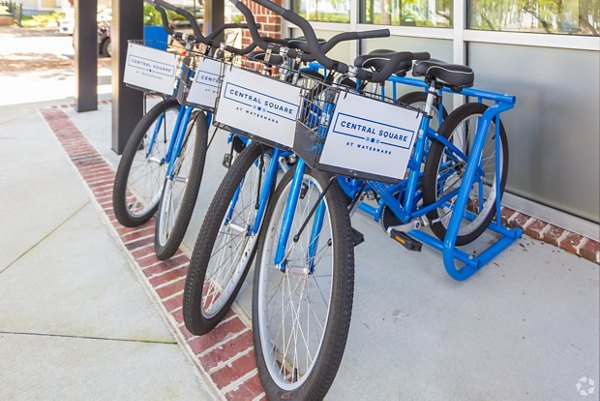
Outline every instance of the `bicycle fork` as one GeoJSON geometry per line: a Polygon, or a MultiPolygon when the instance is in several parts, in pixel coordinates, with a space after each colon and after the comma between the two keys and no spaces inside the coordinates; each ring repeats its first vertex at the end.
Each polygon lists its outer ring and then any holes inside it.
{"type": "MultiPolygon", "coordinates": [[[[302,188],[303,180],[306,167],[305,161],[299,158],[291,185],[290,191],[286,203],[276,250],[274,261],[275,266],[279,268],[281,272],[285,272],[286,266],[286,251],[298,202],[302,188]]],[[[323,198],[333,181],[332,179],[326,188],[322,188],[322,192],[306,218],[298,232],[293,238],[293,242],[298,242],[300,234],[306,226],[311,217],[314,215],[314,219],[311,231],[306,258],[310,274],[314,273],[314,262],[318,246],[318,241],[323,225],[326,209],[326,205],[323,198]]]]}
{"type": "Polygon", "coordinates": [[[166,175],[167,179],[172,180],[175,163],[183,145],[185,139],[189,121],[193,107],[189,106],[183,106],[182,104],[174,130],[174,136],[170,142],[165,159],[168,164],[167,173],[166,175]]]}

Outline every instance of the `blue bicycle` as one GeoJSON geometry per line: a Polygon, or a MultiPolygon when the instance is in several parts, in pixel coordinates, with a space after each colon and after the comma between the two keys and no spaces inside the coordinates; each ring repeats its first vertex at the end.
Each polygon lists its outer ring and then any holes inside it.
{"type": "MultiPolygon", "coordinates": [[[[350,214],[358,208],[369,211],[363,197],[371,194],[377,203],[370,212],[381,220],[391,237],[409,249],[418,250],[423,242],[442,252],[447,273],[457,280],[467,279],[517,238],[521,232],[503,228],[498,219],[508,164],[506,136],[499,115],[515,105],[515,97],[470,88],[475,77],[470,68],[428,60],[426,54],[399,53],[366,56],[350,65],[327,58],[310,24],[298,15],[267,0],[254,0],[302,29],[307,53],[329,71],[318,80],[309,74],[302,79],[303,95],[292,155],[281,158],[283,150],[253,143],[231,168],[219,191],[224,195],[214,200],[195,247],[184,294],[184,316],[187,327],[196,334],[203,334],[216,325],[236,296],[256,251],[252,313],[254,341],[258,369],[265,392],[270,399],[322,400],[334,380],[343,355],[352,311],[354,276],[354,247],[363,241],[362,235],[351,226],[350,214]],[[407,175],[391,171],[389,176],[355,168],[349,159],[343,160],[346,166],[325,161],[322,157],[340,98],[356,96],[380,100],[387,108],[391,105],[377,94],[363,92],[365,82],[383,83],[386,79],[425,88],[421,114],[414,110],[418,128],[408,149],[407,175]],[[475,258],[456,247],[476,239],[488,227],[501,234],[501,239],[475,258]],[[441,93],[461,94],[480,101],[460,107],[445,118],[439,110],[441,93]],[[414,75],[424,80],[390,76],[409,62],[414,75]],[[429,225],[438,239],[418,229],[429,225]],[[273,190],[278,170],[287,170],[273,190]],[[365,70],[368,61],[374,72],[365,70]],[[344,84],[349,78],[355,85],[344,84]]],[[[362,146],[378,152],[378,139],[371,136],[367,126],[362,126],[364,134],[346,132],[349,146],[362,146]]]]}
{"type": "MultiPolygon", "coordinates": [[[[113,207],[116,218],[123,226],[136,227],[146,222],[157,213],[155,239],[156,256],[163,260],[171,257],[179,246],[186,232],[196,201],[201,183],[206,156],[209,145],[208,130],[212,116],[210,108],[200,108],[186,103],[185,97],[193,81],[196,58],[209,57],[217,59],[224,58],[226,53],[242,55],[248,53],[255,47],[254,43],[244,49],[236,49],[219,42],[214,39],[226,29],[235,28],[248,28],[248,24],[225,24],[207,37],[203,36],[193,16],[187,11],[160,0],[146,1],[160,12],[165,30],[176,40],[183,44],[180,67],[175,89],[176,96],[145,94],[145,102],[156,102],[136,125],[124,149],[116,174],[113,192],[113,207]],[[180,14],[189,20],[194,31],[194,36],[174,31],[168,24],[165,8],[180,14]],[[195,49],[197,44],[207,45],[207,49],[201,56],[195,49]]],[[[240,2],[238,8],[245,8],[240,2]]]]}

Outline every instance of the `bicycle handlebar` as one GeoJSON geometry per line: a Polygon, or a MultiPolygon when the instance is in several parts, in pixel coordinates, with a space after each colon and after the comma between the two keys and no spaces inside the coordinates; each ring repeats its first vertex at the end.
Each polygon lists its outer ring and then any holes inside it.
{"type": "MultiPolygon", "coordinates": [[[[149,4],[155,7],[160,13],[164,29],[170,34],[177,37],[181,37],[181,34],[178,35],[169,24],[167,16],[164,8],[168,9],[183,16],[189,21],[194,32],[193,39],[198,42],[205,44],[209,46],[220,47],[222,43],[214,39],[226,29],[237,28],[247,28],[258,33],[258,27],[247,7],[240,2],[236,7],[245,15],[247,21],[245,24],[237,23],[223,25],[210,34],[205,37],[202,33],[193,15],[186,10],[172,5],[162,0],[144,0],[149,4]]],[[[239,49],[226,45],[223,46],[224,50],[235,54],[244,55],[249,53],[257,46],[256,43],[252,43],[244,49],[239,49]]]]}
{"type": "Polygon", "coordinates": [[[404,52],[395,53],[390,55],[389,61],[381,71],[377,72],[372,72],[362,68],[352,67],[345,63],[328,58],[325,53],[342,40],[351,40],[390,36],[390,31],[385,29],[373,31],[359,32],[353,32],[338,34],[324,45],[323,47],[319,46],[315,31],[307,20],[299,15],[276,4],[269,0],[251,0],[256,3],[283,17],[284,19],[297,26],[301,29],[306,39],[306,44],[305,49],[309,52],[312,59],[317,61],[325,68],[345,74],[352,70],[358,79],[374,82],[383,82],[393,74],[399,64],[403,61],[411,61],[415,59],[429,59],[429,53],[425,52],[420,53],[404,52]]]}
{"type": "Polygon", "coordinates": [[[203,35],[194,16],[188,11],[184,9],[170,4],[163,0],[147,0],[149,4],[155,3],[154,6],[158,5],[159,6],[170,10],[184,17],[190,22],[192,30],[194,31],[194,35],[198,41],[207,44],[211,44],[203,35]]]}

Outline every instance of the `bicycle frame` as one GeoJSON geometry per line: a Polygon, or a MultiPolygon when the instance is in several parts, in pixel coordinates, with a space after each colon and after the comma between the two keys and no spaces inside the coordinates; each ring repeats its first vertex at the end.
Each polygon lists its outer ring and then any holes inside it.
{"type": "MultiPolygon", "coordinates": [[[[358,206],[379,221],[384,205],[403,223],[408,223],[414,219],[419,218],[457,196],[445,239],[442,241],[422,231],[415,229],[407,231],[412,237],[442,252],[445,269],[453,279],[461,281],[470,277],[522,235],[522,229],[508,229],[501,224],[501,201],[499,196],[495,197],[496,221],[492,221],[488,228],[500,234],[501,238],[475,257],[455,247],[456,240],[463,218],[472,218],[466,209],[470,190],[477,175],[481,176],[482,172],[479,163],[485,139],[491,122],[495,120],[495,135],[496,159],[500,153],[500,114],[514,107],[516,100],[515,96],[504,95],[472,88],[465,88],[459,93],[466,97],[474,97],[480,102],[487,100],[494,103],[481,116],[469,156],[451,142],[430,127],[430,117],[424,116],[421,122],[418,138],[413,155],[408,164],[409,173],[408,178],[397,184],[388,184],[375,181],[367,181],[365,185],[381,198],[377,209],[362,203],[358,206]],[[437,141],[442,143],[453,155],[466,162],[466,170],[463,177],[463,182],[459,189],[446,194],[435,203],[418,208],[417,203],[422,198],[418,186],[421,176],[420,167],[424,159],[427,141],[437,141]],[[455,259],[464,265],[460,268],[455,267],[455,259]]],[[[299,160],[291,185],[290,193],[286,203],[274,263],[281,271],[285,270],[285,252],[305,170],[304,160],[299,160]]],[[[311,233],[308,260],[312,260],[316,248],[311,245],[318,240],[325,210],[324,200],[318,205],[311,233]]],[[[392,77],[389,81],[417,86],[429,91],[429,83],[412,78],[392,77]]],[[[500,161],[496,160],[496,177],[500,176],[500,161]]],[[[496,193],[501,194],[500,180],[496,180],[496,193]]],[[[323,114],[332,114],[333,107],[326,107],[323,114]]],[[[443,87],[440,92],[456,93],[449,88],[443,87]]],[[[359,185],[351,185],[355,192],[351,195],[357,195],[359,185]]],[[[482,183],[478,188],[482,191],[482,183]]]]}
{"type": "MultiPolygon", "coordinates": [[[[167,179],[172,180],[174,176],[175,163],[186,139],[187,130],[192,114],[194,107],[181,104],[179,110],[176,121],[169,139],[169,144],[164,158],[160,160],[160,164],[168,163],[166,175],[167,179]]],[[[182,84],[182,76],[186,76],[186,83],[189,84],[193,81],[194,71],[188,68],[190,57],[186,55],[179,70],[180,71],[179,78],[177,78],[177,87],[182,84]],[[187,74],[183,73],[187,70],[187,74]]],[[[165,114],[160,115],[149,143],[148,149],[145,157],[149,157],[156,141],[160,130],[165,118],[165,114]]],[[[212,113],[207,112],[208,124],[210,124],[212,113]]]]}

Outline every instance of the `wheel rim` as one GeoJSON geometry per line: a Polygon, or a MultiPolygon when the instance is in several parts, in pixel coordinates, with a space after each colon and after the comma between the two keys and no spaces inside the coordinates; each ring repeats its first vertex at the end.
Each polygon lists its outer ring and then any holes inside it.
{"type": "Polygon", "coordinates": [[[264,176],[269,164],[270,156],[267,154],[263,154],[262,180],[258,180],[260,171],[256,162],[240,183],[237,201],[232,209],[231,203],[221,226],[207,267],[202,294],[201,313],[205,318],[210,319],[219,313],[231,297],[244,274],[252,256],[258,238],[257,233],[252,233],[249,228],[254,224],[256,217],[256,197],[259,181],[264,184],[264,176]]]}
{"type": "Polygon", "coordinates": [[[193,167],[193,155],[196,139],[195,124],[195,120],[191,120],[187,131],[185,140],[173,169],[173,178],[166,178],[161,201],[161,206],[159,209],[159,216],[158,235],[159,243],[164,246],[169,239],[176,223],[183,203],[183,199],[189,182],[189,177],[193,167]]]}
{"type": "MultiPolygon", "coordinates": [[[[467,206],[467,212],[462,222],[458,235],[464,236],[470,234],[479,228],[487,217],[493,210],[497,193],[496,188],[496,150],[495,125],[492,121],[488,130],[479,162],[478,172],[470,191],[467,206]]],[[[437,199],[444,195],[458,190],[461,185],[467,162],[463,160],[458,161],[455,156],[451,154],[445,148],[438,165],[438,179],[436,191],[437,199]]],[[[449,140],[469,157],[481,114],[467,116],[450,135],[449,140]]],[[[437,209],[440,221],[444,226],[448,227],[457,196],[455,195],[440,208],[437,209]]],[[[503,164],[502,146],[500,146],[500,167],[501,175],[504,168],[503,164]]]]}
{"type": "Polygon", "coordinates": [[[168,145],[168,140],[175,125],[178,113],[178,109],[169,109],[163,114],[164,118],[157,117],[145,134],[133,159],[127,181],[126,205],[129,214],[134,217],[141,217],[157,206],[161,196],[163,187],[166,168],[164,161],[168,145]],[[158,135],[151,146],[153,135],[158,125],[158,135]]]}
{"type": "MultiPolygon", "coordinates": [[[[331,218],[327,202],[324,198],[326,211],[314,261],[314,273],[310,273],[310,260],[306,254],[310,240],[312,225],[310,221],[297,243],[290,239],[286,251],[287,266],[283,273],[274,263],[274,259],[285,202],[279,202],[275,208],[266,233],[257,285],[258,329],[262,354],[270,376],[279,387],[287,391],[298,389],[310,376],[321,351],[328,322],[333,288],[334,244],[332,240],[331,218]]],[[[291,236],[298,232],[300,226],[312,208],[322,189],[314,178],[305,175],[303,182],[309,186],[304,199],[299,199],[295,217],[292,226],[291,236]]],[[[291,183],[288,184],[280,199],[287,199],[291,183]]]]}

